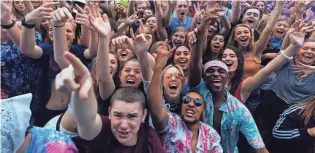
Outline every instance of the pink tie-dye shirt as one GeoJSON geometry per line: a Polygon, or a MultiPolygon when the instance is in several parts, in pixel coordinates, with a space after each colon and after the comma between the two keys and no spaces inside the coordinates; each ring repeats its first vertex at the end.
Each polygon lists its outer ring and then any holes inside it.
{"type": "MultiPolygon", "coordinates": [[[[161,139],[163,147],[164,152],[167,153],[191,153],[192,151],[192,139],[193,135],[191,131],[190,131],[181,117],[173,113],[168,113],[169,115],[167,124],[163,131],[159,132],[159,135],[161,139]]],[[[220,137],[218,133],[210,126],[200,121],[198,140],[195,150],[195,153],[201,153],[205,152],[210,153],[223,153],[222,146],[221,148],[220,141],[220,137]]]]}

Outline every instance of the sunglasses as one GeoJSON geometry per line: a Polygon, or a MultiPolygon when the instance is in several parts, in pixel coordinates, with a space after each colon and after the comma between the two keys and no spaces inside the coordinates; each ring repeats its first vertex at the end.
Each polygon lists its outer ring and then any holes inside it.
{"type": "Polygon", "coordinates": [[[168,79],[172,79],[170,78],[175,77],[177,79],[182,79],[182,75],[179,73],[168,73],[166,75],[165,73],[165,77],[168,79]]]}
{"type": "Polygon", "coordinates": [[[202,105],[202,101],[200,99],[196,98],[191,98],[188,96],[184,96],[182,99],[184,104],[188,104],[191,100],[192,99],[194,103],[195,106],[198,107],[202,105]]]}

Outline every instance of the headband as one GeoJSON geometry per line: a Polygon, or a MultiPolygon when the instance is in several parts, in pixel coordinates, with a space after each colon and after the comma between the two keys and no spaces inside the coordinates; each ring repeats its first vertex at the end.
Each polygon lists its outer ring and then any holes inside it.
{"type": "Polygon", "coordinates": [[[228,73],[228,68],[224,62],[217,60],[212,60],[208,62],[204,65],[203,69],[204,67],[204,74],[208,68],[217,66],[218,67],[219,67],[223,69],[228,73]]]}

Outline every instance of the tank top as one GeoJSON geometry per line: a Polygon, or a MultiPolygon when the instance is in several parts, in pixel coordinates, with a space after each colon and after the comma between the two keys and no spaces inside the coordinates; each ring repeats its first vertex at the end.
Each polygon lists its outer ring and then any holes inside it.
{"type": "Polygon", "coordinates": [[[260,63],[262,62],[257,62],[254,57],[254,53],[253,52],[249,55],[251,56],[246,60],[244,60],[244,71],[243,80],[254,75],[258,72],[260,68],[260,63]]]}

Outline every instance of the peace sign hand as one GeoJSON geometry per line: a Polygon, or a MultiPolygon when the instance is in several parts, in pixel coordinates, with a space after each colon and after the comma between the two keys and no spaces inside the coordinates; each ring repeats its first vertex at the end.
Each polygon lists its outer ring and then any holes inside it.
{"type": "Polygon", "coordinates": [[[139,55],[141,53],[148,51],[149,47],[151,46],[152,40],[152,35],[150,34],[146,34],[145,31],[143,23],[141,19],[139,19],[140,26],[138,30],[140,34],[136,36],[135,36],[133,31],[134,30],[130,29],[130,34],[133,41],[133,46],[130,46],[132,51],[137,55],[139,55]]]}

